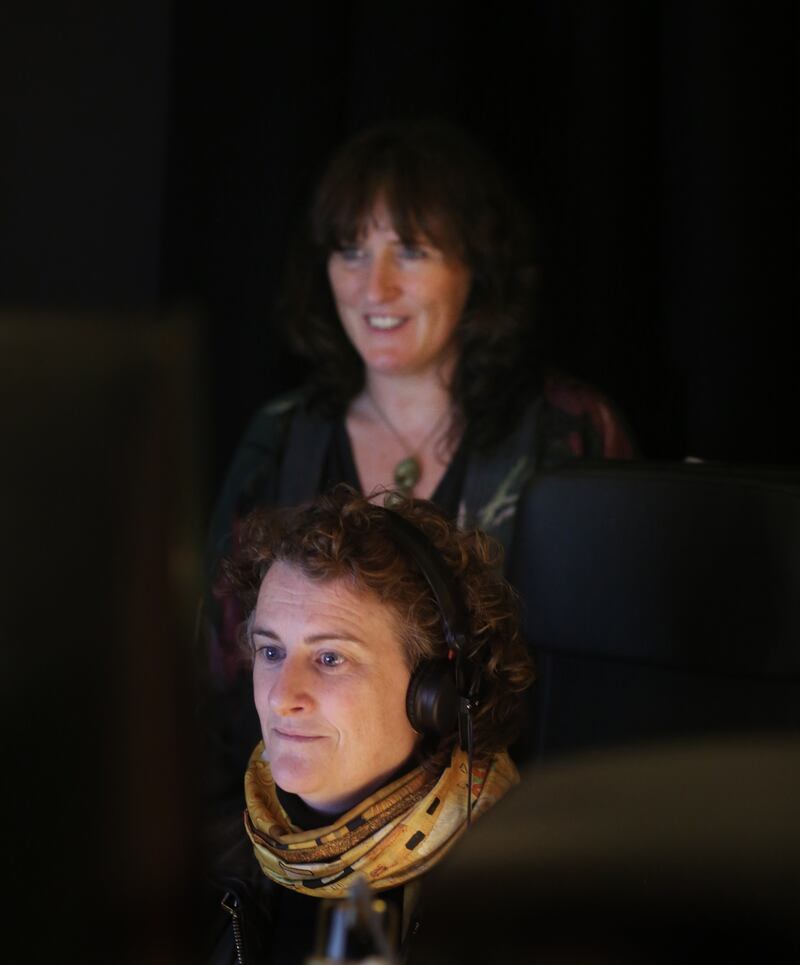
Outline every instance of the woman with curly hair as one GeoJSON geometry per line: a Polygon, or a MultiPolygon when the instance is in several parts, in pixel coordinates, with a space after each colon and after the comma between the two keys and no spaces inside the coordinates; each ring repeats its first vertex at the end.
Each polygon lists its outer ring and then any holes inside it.
{"type": "Polygon", "coordinates": [[[382,897],[393,913],[384,917],[383,937],[405,956],[409,936],[417,931],[419,878],[447,852],[471,821],[497,801],[519,778],[505,749],[517,730],[520,701],[532,678],[530,658],[520,637],[515,593],[497,571],[497,548],[484,534],[461,531],[429,502],[408,500],[394,503],[391,509],[376,505],[344,485],[302,508],[254,514],[244,522],[238,552],[223,563],[223,593],[235,595],[246,615],[242,642],[249,659],[262,739],[252,752],[246,771],[244,829],[239,818],[232,848],[218,859],[221,905],[230,917],[217,935],[216,961],[232,960],[247,946],[247,960],[303,961],[313,952],[321,898],[345,899],[357,881],[382,897]]]}
{"type": "MultiPolygon", "coordinates": [[[[236,540],[238,521],[256,505],[295,505],[341,481],[368,495],[378,487],[391,487],[402,495],[430,499],[461,524],[480,527],[525,559],[517,524],[528,483],[536,472],[582,457],[630,457],[633,449],[621,421],[600,394],[569,379],[542,375],[530,298],[534,272],[529,226],[494,162],[461,131],[439,121],[392,122],[366,131],[346,143],[330,164],[319,185],[290,268],[284,308],[286,326],[296,348],[311,364],[309,383],[300,390],[266,404],[255,416],[236,454],[211,524],[210,571],[236,540]]],[[[255,720],[247,709],[246,684],[237,669],[233,640],[236,613],[210,607],[208,623],[211,673],[217,720],[213,799],[232,796],[255,720]]],[[[513,558],[506,556],[506,574],[514,584],[513,558]]]]}

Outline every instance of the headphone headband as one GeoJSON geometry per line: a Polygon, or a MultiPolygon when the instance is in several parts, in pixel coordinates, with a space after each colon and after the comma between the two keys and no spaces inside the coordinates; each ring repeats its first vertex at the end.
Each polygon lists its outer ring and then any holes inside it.
{"type": "Polygon", "coordinates": [[[436,547],[422,531],[398,513],[383,507],[396,544],[411,557],[428,583],[439,611],[448,648],[456,656],[453,661],[442,659],[424,661],[415,671],[409,684],[406,703],[408,716],[417,731],[445,735],[457,728],[461,748],[472,753],[472,714],[478,694],[480,675],[471,663],[468,651],[469,627],[467,610],[449,567],[436,547]]]}
{"type": "Polygon", "coordinates": [[[465,656],[469,625],[466,609],[451,572],[440,553],[426,535],[421,530],[399,514],[385,508],[389,525],[396,543],[414,560],[430,587],[442,619],[445,638],[449,648],[458,655],[465,656]]]}

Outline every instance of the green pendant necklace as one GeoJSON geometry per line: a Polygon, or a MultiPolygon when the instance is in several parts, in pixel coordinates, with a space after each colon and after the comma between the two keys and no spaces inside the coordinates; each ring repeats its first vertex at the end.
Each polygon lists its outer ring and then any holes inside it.
{"type": "Polygon", "coordinates": [[[419,462],[415,456],[409,455],[401,460],[395,465],[393,477],[395,483],[401,492],[407,495],[411,492],[421,476],[421,467],[419,462]]]}
{"type": "Polygon", "coordinates": [[[452,410],[449,406],[435,422],[432,428],[419,443],[416,447],[411,446],[394,425],[372,396],[368,394],[369,399],[379,417],[403,447],[409,454],[397,462],[393,471],[393,478],[397,492],[404,497],[411,497],[415,486],[421,477],[422,469],[419,458],[415,453],[421,453],[429,441],[441,427],[445,420],[449,419],[452,410]]]}

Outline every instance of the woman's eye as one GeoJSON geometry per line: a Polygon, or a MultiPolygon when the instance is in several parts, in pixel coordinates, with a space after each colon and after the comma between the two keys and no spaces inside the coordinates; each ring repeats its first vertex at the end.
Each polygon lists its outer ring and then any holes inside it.
{"type": "Polygon", "coordinates": [[[337,251],[343,261],[350,263],[354,263],[363,259],[364,255],[363,249],[355,245],[344,245],[337,251]]]}
{"type": "Polygon", "coordinates": [[[275,646],[263,646],[257,651],[258,657],[263,661],[269,663],[276,663],[283,659],[283,652],[282,648],[275,646]]]}
{"type": "Polygon", "coordinates": [[[338,653],[331,651],[327,651],[319,654],[319,660],[322,665],[326,667],[335,667],[339,666],[344,662],[344,658],[338,653]]]}
{"type": "Polygon", "coordinates": [[[406,260],[419,260],[427,258],[428,254],[426,249],[423,246],[415,244],[405,244],[400,247],[399,251],[400,257],[406,260]]]}

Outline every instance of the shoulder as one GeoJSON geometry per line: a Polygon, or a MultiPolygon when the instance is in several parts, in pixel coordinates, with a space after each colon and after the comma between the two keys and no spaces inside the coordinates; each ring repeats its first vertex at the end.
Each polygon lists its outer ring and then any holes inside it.
{"type": "Polygon", "coordinates": [[[630,459],[636,457],[636,447],[630,430],[622,414],[606,395],[590,384],[561,372],[549,373],[544,381],[542,395],[544,410],[555,432],[562,436],[574,457],[589,457],[611,459],[630,459]]]}
{"type": "Polygon", "coordinates": [[[277,500],[278,470],[294,428],[304,436],[308,435],[308,424],[323,424],[324,420],[310,408],[311,392],[305,387],[301,387],[269,401],[260,407],[251,419],[236,450],[226,479],[225,488],[235,493],[246,502],[273,502],[277,500]],[[252,489],[252,501],[248,495],[252,489]]]}
{"type": "Polygon", "coordinates": [[[208,860],[203,888],[205,944],[210,953],[208,960],[212,965],[234,965],[240,960],[236,947],[241,945],[249,961],[264,961],[262,943],[269,923],[271,884],[261,873],[253,854],[252,846],[244,831],[241,814],[237,812],[218,818],[204,829],[204,845],[208,860]]]}
{"type": "Polygon", "coordinates": [[[262,883],[252,886],[235,881],[232,886],[220,889],[215,897],[214,906],[207,909],[205,926],[207,933],[206,945],[209,952],[207,960],[210,965],[238,965],[242,962],[264,962],[269,960],[269,945],[273,931],[272,890],[262,883]]]}
{"type": "Polygon", "coordinates": [[[266,402],[253,415],[243,435],[239,449],[250,447],[267,449],[277,443],[281,443],[293,416],[297,413],[306,409],[310,399],[310,393],[307,387],[302,386],[266,402]]]}
{"type": "Polygon", "coordinates": [[[304,386],[277,397],[263,404],[252,417],[239,442],[229,466],[211,518],[209,537],[209,559],[213,566],[220,555],[229,549],[233,521],[257,505],[277,502],[279,479],[279,469],[293,420],[308,407],[310,393],[304,386]]]}

